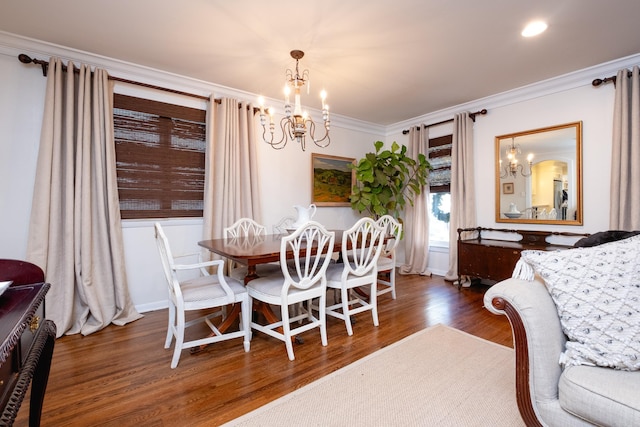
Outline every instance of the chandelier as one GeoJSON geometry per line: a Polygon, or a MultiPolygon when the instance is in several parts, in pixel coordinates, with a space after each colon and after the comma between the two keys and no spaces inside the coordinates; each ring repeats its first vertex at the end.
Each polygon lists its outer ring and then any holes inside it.
{"type": "Polygon", "coordinates": [[[303,112],[300,100],[301,88],[307,84],[307,92],[308,94],[309,71],[305,70],[300,74],[299,67],[299,61],[304,55],[304,51],[294,50],[289,53],[296,60],[295,71],[286,69],[285,102],[285,115],[280,122],[280,127],[282,131],[282,138],[278,141],[274,141],[275,124],[273,118],[274,111],[271,106],[265,115],[264,102],[262,96],[259,101],[260,107],[260,121],[263,128],[263,140],[275,149],[281,149],[285,147],[289,139],[297,141],[304,152],[305,151],[307,131],[308,135],[317,146],[324,148],[330,144],[329,132],[330,128],[329,107],[325,102],[326,94],[325,90],[321,91],[322,109],[322,116],[325,133],[322,138],[316,140],[315,133],[316,125],[307,112],[303,112]],[[292,91],[294,96],[294,106],[289,102],[292,91]],[[267,129],[267,113],[269,117],[269,124],[267,129]]]}
{"type": "Polygon", "coordinates": [[[513,137],[510,146],[506,149],[505,153],[507,157],[508,164],[503,167],[502,162],[500,158],[500,178],[512,177],[516,177],[518,172],[525,177],[531,176],[532,172],[532,164],[533,154],[531,153],[527,156],[528,172],[525,171],[525,167],[521,164],[518,163],[517,155],[521,154],[521,150],[519,145],[515,144],[513,137]]]}

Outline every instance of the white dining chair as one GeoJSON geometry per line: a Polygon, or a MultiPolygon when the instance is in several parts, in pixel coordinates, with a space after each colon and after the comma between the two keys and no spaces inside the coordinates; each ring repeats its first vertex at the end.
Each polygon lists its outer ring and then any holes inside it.
{"type": "MultiPolygon", "coordinates": [[[[167,333],[165,343],[165,348],[170,348],[172,341],[176,340],[171,366],[172,369],[177,367],[182,350],[236,338],[243,338],[244,349],[247,353],[250,348],[251,331],[250,327],[251,307],[245,286],[239,281],[223,276],[223,269],[224,261],[220,260],[193,263],[189,264],[178,264],[172,254],[168,240],[160,224],[155,222],[155,237],[169,291],[169,308],[167,333]],[[222,333],[210,320],[223,314],[222,308],[228,305],[241,303],[241,319],[238,331],[222,333]],[[204,338],[184,342],[186,328],[205,322],[213,333],[204,338]],[[186,311],[213,309],[222,309],[186,322],[186,311]],[[198,270],[199,276],[181,281],[178,276],[178,271],[198,270]],[[207,270],[213,266],[217,271],[211,276],[207,270]]],[[[197,253],[184,256],[197,256],[197,253]]]]}
{"type": "Polygon", "coordinates": [[[343,232],[343,238],[341,252],[343,262],[329,265],[327,272],[327,287],[340,291],[340,301],[334,303],[326,308],[326,315],[344,320],[348,335],[353,335],[351,316],[366,311],[371,310],[374,325],[378,327],[377,299],[376,295],[377,279],[377,263],[382,250],[385,229],[370,218],[366,217],[356,222],[351,228],[343,232]],[[365,288],[368,286],[370,291],[368,298],[358,295],[354,288],[365,288]]]}
{"type": "Polygon", "coordinates": [[[326,321],[325,307],[326,303],[326,272],[334,246],[335,233],[327,231],[321,224],[311,221],[291,234],[281,238],[280,258],[281,274],[257,278],[246,284],[251,302],[260,301],[267,304],[280,306],[280,319],[264,325],[255,321],[250,324],[253,329],[285,342],[287,353],[290,360],[295,360],[292,338],[301,333],[317,327],[320,331],[322,345],[327,346],[326,321]],[[316,298],[320,301],[317,318],[311,309],[311,301],[316,298]],[[287,261],[287,252],[293,253],[293,268],[289,268],[287,261]],[[289,307],[298,307],[302,311],[290,316],[289,307]],[[299,303],[306,302],[306,307],[299,303]]]}
{"type": "Polygon", "coordinates": [[[400,241],[402,234],[402,224],[390,215],[384,215],[377,220],[377,224],[385,228],[384,234],[386,239],[383,245],[381,253],[377,263],[378,277],[378,285],[382,286],[377,288],[377,296],[391,292],[392,299],[396,299],[396,282],[395,278],[396,274],[396,249],[400,241]],[[383,278],[381,273],[388,274],[390,279],[383,278]]]}
{"type": "Polygon", "coordinates": [[[273,225],[273,234],[285,234],[289,232],[292,228],[292,226],[297,219],[291,216],[290,216],[286,216],[281,218],[277,223],[273,225]]]}
{"type": "MultiPolygon", "coordinates": [[[[256,236],[266,236],[266,227],[258,223],[254,220],[250,218],[240,218],[232,225],[223,229],[223,236],[228,239],[237,239],[250,238],[256,236]]],[[[241,265],[231,261],[229,275],[234,279],[243,281],[246,275],[248,270],[247,266],[241,265]]],[[[280,267],[277,263],[269,263],[256,266],[256,275],[263,276],[274,274],[278,274],[280,267]]]]}

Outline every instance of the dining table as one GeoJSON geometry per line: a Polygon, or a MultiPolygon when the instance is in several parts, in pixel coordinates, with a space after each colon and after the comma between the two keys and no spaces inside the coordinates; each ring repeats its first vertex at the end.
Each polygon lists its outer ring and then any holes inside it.
{"type": "MultiPolygon", "coordinates": [[[[247,266],[247,273],[244,278],[245,285],[258,277],[256,265],[280,261],[281,244],[282,238],[288,234],[267,234],[265,235],[252,235],[222,238],[199,241],[198,245],[216,254],[240,264],[247,266]]],[[[261,313],[270,324],[279,320],[268,305],[262,302],[254,301],[254,312],[261,313]]],[[[240,311],[240,304],[235,304],[218,328],[222,332],[228,329],[234,322],[240,311]]],[[[330,230],[335,233],[334,246],[333,252],[341,253],[343,230],[330,230]]],[[[287,259],[294,258],[293,250],[288,250],[287,259]]]]}

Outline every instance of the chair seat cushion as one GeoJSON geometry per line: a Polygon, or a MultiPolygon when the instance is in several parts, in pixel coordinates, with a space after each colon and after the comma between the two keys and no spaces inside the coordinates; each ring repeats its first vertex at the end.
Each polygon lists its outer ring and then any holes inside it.
{"type": "MultiPolygon", "coordinates": [[[[183,281],[180,286],[183,296],[184,303],[208,301],[226,297],[226,293],[218,281],[216,276],[203,276],[188,280],[183,281]]],[[[235,295],[246,293],[246,289],[242,283],[232,278],[226,278],[227,283],[235,295]]]]}
{"type": "Polygon", "coordinates": [[[336,282],[340,283],[342,274],[344,270],[344,263],[337,263],[335,264],[330,264],[326,271],[326,277],[329,286],[329,282],[336,282]]]}
{"type": "MultiPolygon", "coordinates": [[[[260,264],[256,266],[256,273],[259,277],[268,276],[275,274],[281,274],[281,268],[279,264],[260,264]]],[[[239,266],[231,270],[230,275],[232,278],[243,282],[248,270],[247,266],[239,266]]]]}
{"type": "Polygon", "coordinates": [[[391,258],[387,257],[380,256],[378,260],[377,267],[378,271],[385,271],[393,269],[395,266],[395,260],[391,258]]]}
{"type": "MultiPolygon", "coordinates": [[[[282,275],[273,274],[265,277],[260,277],[250,281],[247,285],[247,290],[251,296],[257,296],[258,300],[269,302],[269,301],[280,300],[282,288],[284,283],[284,276],[282,275]]],[[[305,291],[292,286],[289,290],[289,300],[295,300],[295,295],[305,291]]]]}
{"type": "Polygon", "coordinates": [[[608,368],[587,366],[569,366],[561,375],[559,385],[559,401],[562,408],[566,411],[597,425],[622,426],[640,425],[640,372],[616,370],[608,368]]]}
{"type": "MultiPolygon", "coordinates": [[[[329,264],[326,272],[327,284],[328,287],[337,288],[341,287],[342,280],[342,276],[344,269],[344,264],[342,263],[329,264]]],[[[362,277],[349,273],[347,276],[347,280],[353,280],[362,277]]]]}

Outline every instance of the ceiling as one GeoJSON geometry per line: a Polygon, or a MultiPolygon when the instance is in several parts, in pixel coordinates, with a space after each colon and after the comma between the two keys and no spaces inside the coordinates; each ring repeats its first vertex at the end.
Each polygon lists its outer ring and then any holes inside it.
{"type": "Polygon", "coordinates": [[[295,48],[306,53],[300,64],[302,69],[310,69],[311,94],[302,98],[303,105],[320,109],[319,91],[325,87],[332,113],[382,125],[388,125],[640,52],[640,0],[547,0],[525,1],[501,0],[336,0],[274,1],[244,0],[135,0],[88,1],[84,0],[1,0],[0,30],[193,78],[281,100],[285,70],[296,65],[288,53],[295,48]],[[545,19],[549,29],[539,37],[527,39],[520,36],[521,28],[531,19],[545,19]]]}

